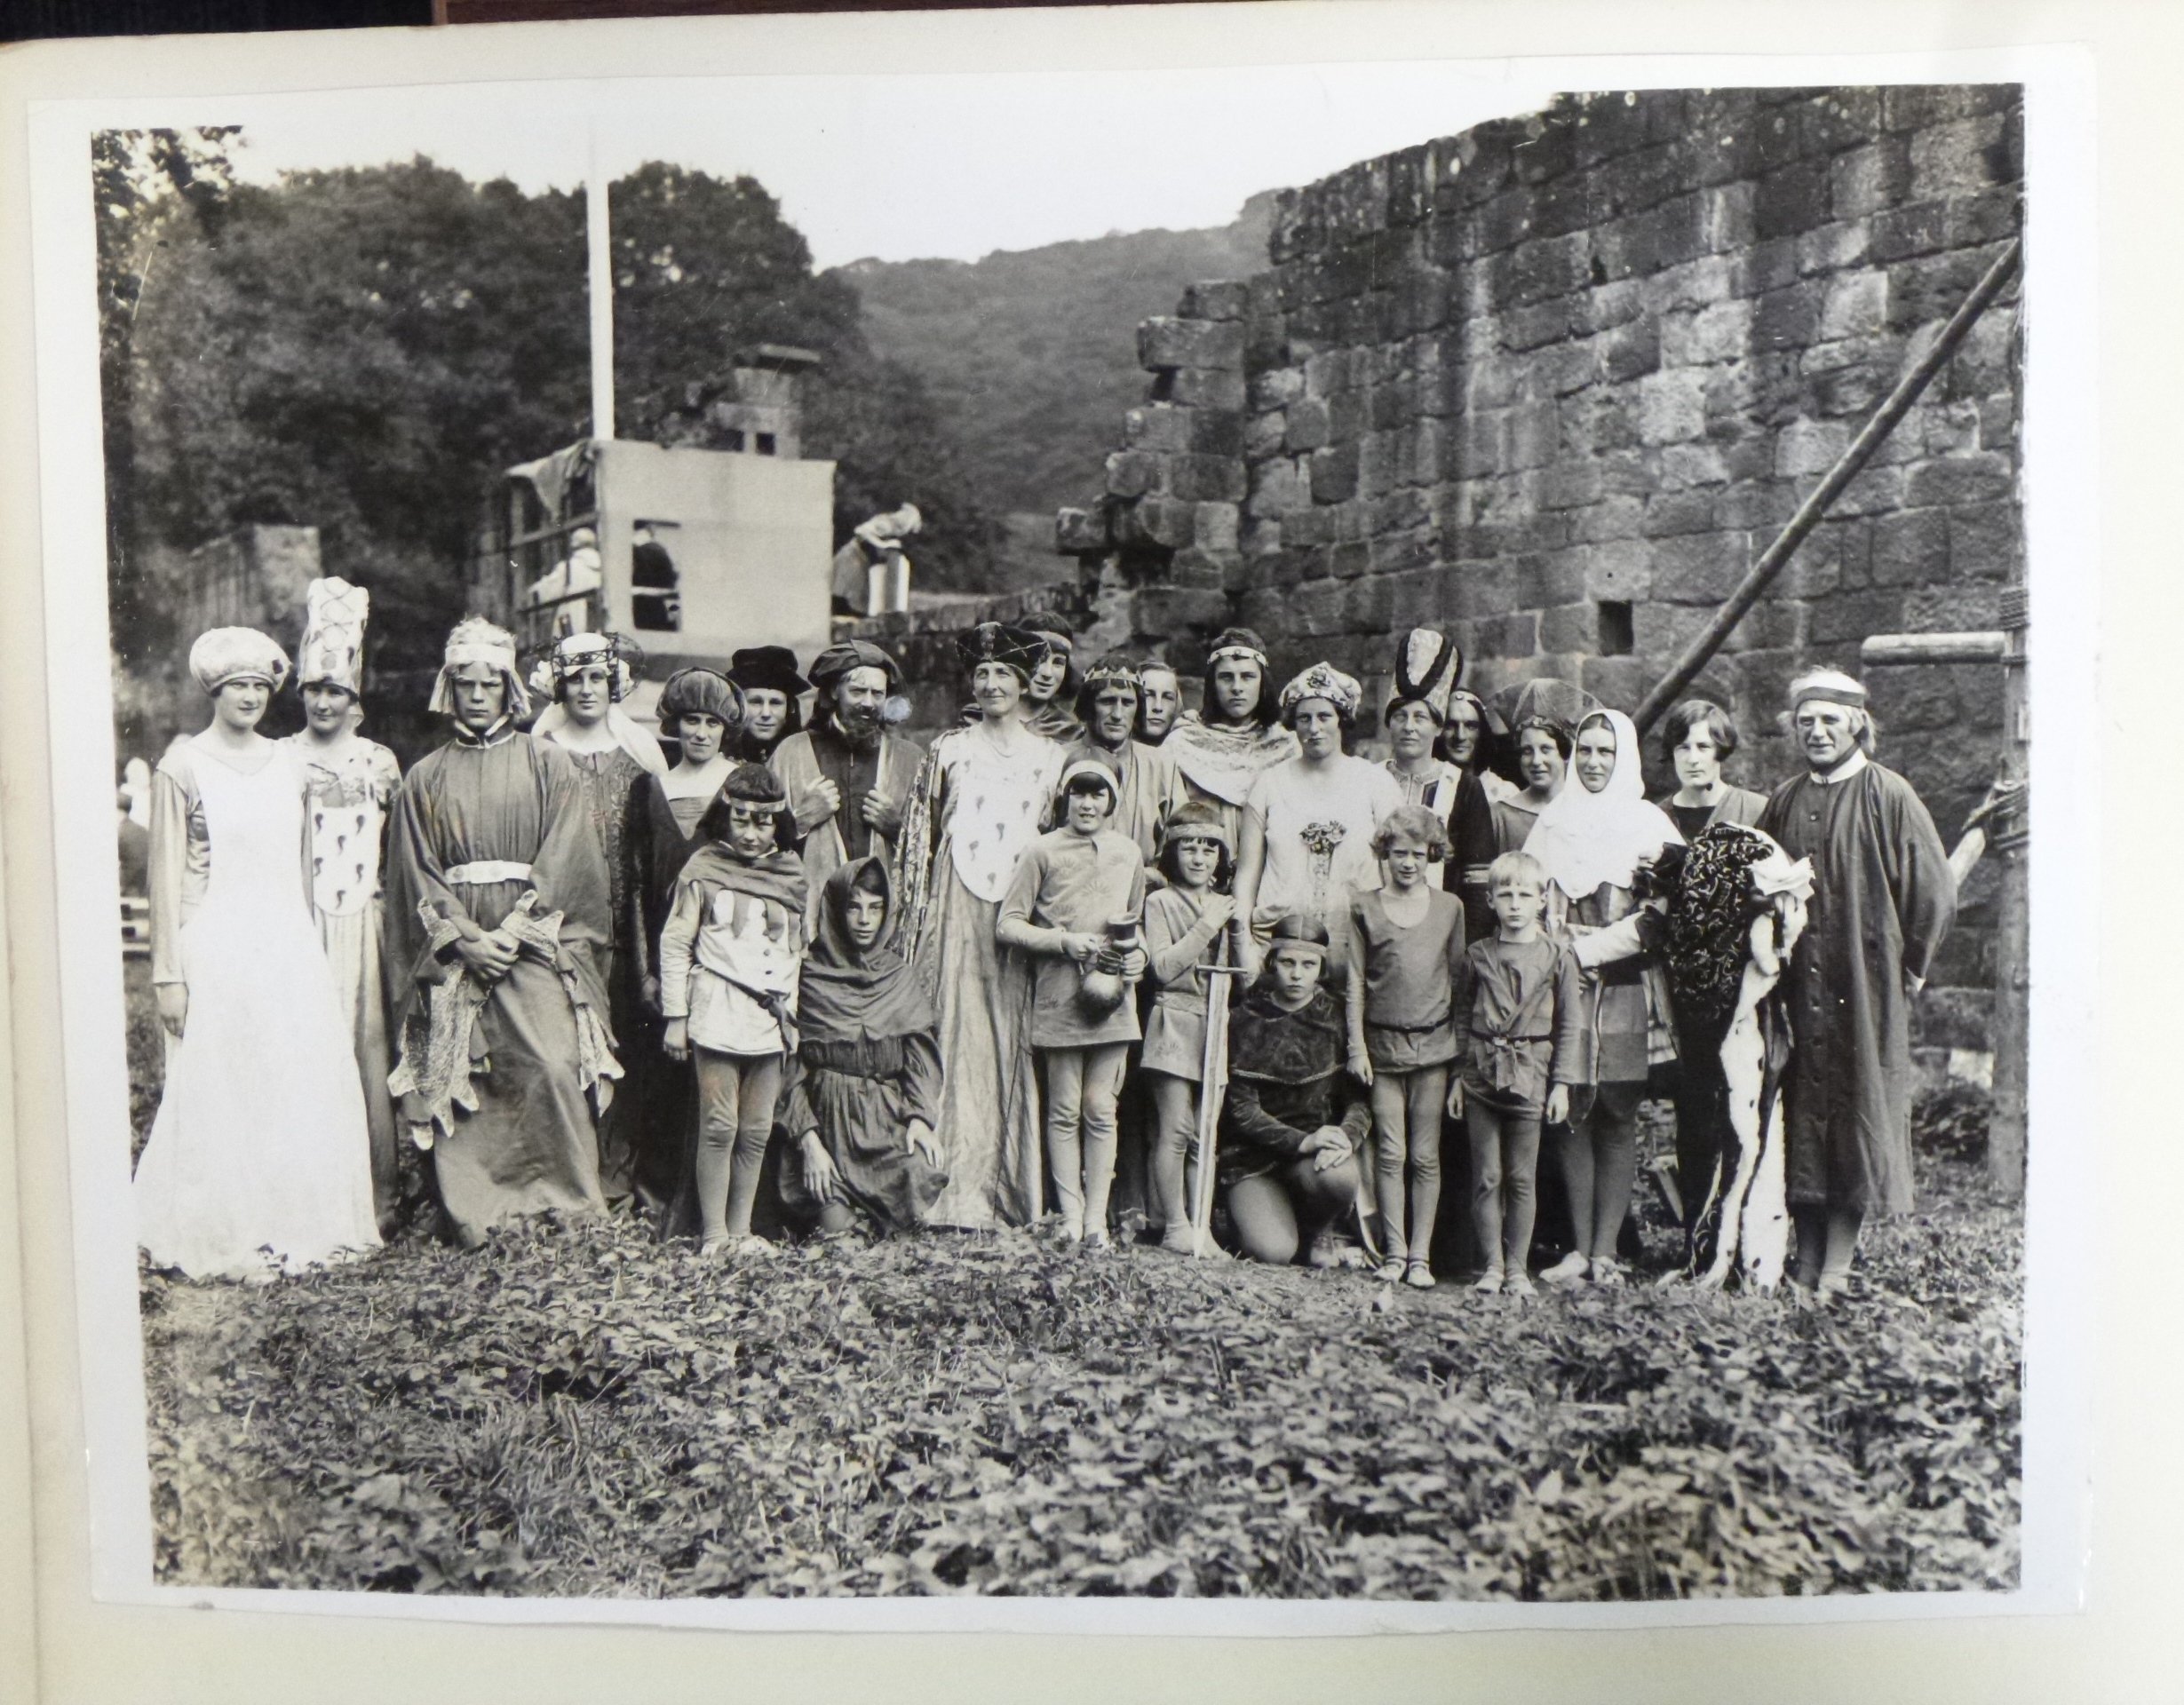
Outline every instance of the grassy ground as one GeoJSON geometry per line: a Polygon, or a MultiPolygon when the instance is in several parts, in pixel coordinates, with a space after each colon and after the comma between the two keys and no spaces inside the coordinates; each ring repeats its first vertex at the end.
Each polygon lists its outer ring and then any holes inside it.
{"type": "Polygon", "coordinates": [[[1454,1286],[1392,1296],[1364,1276],[1179,1261],[1146,1249],[1090,1257],[1017,1233],[804,1249],[742,1269],[709,1264],[623,1224],[534,1225],[471,1255],[413,1240],[356,1266],[254,1289],[143,1281],[159,1573],[166,1582],[576,1596],[943,1592],[1350,1595],[1561,1599],[2009,1586],[2017,1574],[2021,1222],[1958,1161],[1931,1161],[1921,1216],[1876,1228],[1855,1295],[1833,1305],[1638,1289],[1487,1300],[1454,1286]]]}

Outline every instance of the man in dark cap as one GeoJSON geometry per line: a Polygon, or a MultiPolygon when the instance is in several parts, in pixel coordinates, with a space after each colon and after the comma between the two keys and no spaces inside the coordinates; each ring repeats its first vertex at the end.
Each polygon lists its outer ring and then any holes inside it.
{"type": "Polygon", "coordinates": [[[744,720],[736,757],[745,761],[769,765],[781,741],[802,727],[799,695],[811,690],[812,683],[798,673],[795,654],[784,646],[763,646],[735,650],[727,676],[744,695],[744,720]]]}
{"type": "Polygon", "coordinates": [[[814,904],[829,876],[844,864],[873,855],[893,866],[893,845],[923,754],[915,742],[887,731],[908,710],[899,694],[902,670],[891,654],[867,640],[851,639],[830,646],[815,659],[809,672],[818,694],[812,727],[785,736],[774,749],[771,765],[786,789],[804,842],[803,857],[814,904]]]}

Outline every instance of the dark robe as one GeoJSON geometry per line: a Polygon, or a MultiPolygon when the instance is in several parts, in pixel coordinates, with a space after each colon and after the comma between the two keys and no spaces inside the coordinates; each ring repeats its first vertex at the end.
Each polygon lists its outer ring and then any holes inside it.
{"type": "Polygon", "coordinates": [[[1338,1126],[1360,1151],[1370,1129],[1370,1104],[1366,1090],[1346,1069],[1346,1026],[1340,1005],[1323,985],[1298,1011],[1286,1011],[1264,985],[1255,987],[1235,1012],[1230,1040],[1231,1080],[1224,1104],[1217,1170],[1222,1187],[1286,1167],[1303,1157],[1306,1140],[1322,1126],[1338,1126]]]}
{"type": "Polygon", "coordinates": [[[1905,974],[1925,977],[1954,916],[1956,885],[1931,817],[1907,781],[1870,763],[1847,781],[1824,785],[1804,774],[1776,789],[1758,824],[1793,858],[1810,858],[1815,876],[1807,924],[1783,981],[1794,1046],[1785,1075],[1788,1194],[1791,1205],[1902,1212],[1911,1208],[1910,997],[1905,974]]]}
{"type": "Polygon", "coordinates": [[[482,745],[459,739],[426,756],[410,770],[396,802],[386,876],[389,1001],[398,1035],[414,1035],[409,1019],[434,984],[465,974],[456,941],[498,928],[528,892],[536,892],[533,916],[561,916],[553,959],[528,951],[488,993],[478,1018],[469,1088],[480,1100],[433,1149],[433,1169],[442,1209],[459,1240],[473,1244],[497,1221],[552,1209],[602,1210],[597,1144],[579,1035],[579,1006],[596,1036],[607,1031],[608,1002],[594,957],[605,950],[611,933],[609,876],[575,765],[565,752],[521,733],[506,733],[482,745]],[[478,884],[449,882],[449,870],[486,860],[529,866],[528,876],[478,884]]]}
{"type": "Polygon", "coordinates": [[[883,1231],[911,1230],[929,1216],[948,1178],[911,1149],[905,1134],[911,1119],[938,1127],[943,1071],[937,1042],[938,1015],[893,938],[897,908],[884,861],[867,858],[844,865],[828,880],[819,899],[818,932],[802,969],[798,993],[799,1048],[778,1121],[793,1142],[782,1175],[790,1204],[814,1217],[822,1206],[806,1181],[799,1138],[815,1130],[854,1208],[883,1231]],[[846,914],[859,876],[869,868],[884,885],[888,915],[876,945],[861,951],[849,941],[846,914]]]}
{"type": "Polygon", "coordinates": [[[627,1076],[617,1092],[616,1111],[625,1112],[632,1131],[634,1180],[639,1200],[647,1211],[663,1215],[675,1197],[695,1132],[695,1081],[690,1061],[671,1061],[662,1050],[664,1024],[655,1004],[647,1003],[642,993],[647,981],[656,986],[660,936],[671,905],[675,883],[689,856],[703,841],[696,825],[708,801],[696,800],[689,833],[685,832],[658,777],[645,773],[634,782],[627,817],[624,847],[627,919],[624,930],[630,982],[637,995],[629,1035],[619,1034],[627,1076]]]}

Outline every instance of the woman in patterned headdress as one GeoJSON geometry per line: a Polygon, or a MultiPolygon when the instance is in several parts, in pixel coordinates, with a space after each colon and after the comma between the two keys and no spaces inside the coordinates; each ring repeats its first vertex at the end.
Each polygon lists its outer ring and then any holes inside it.
{"type": "Polygon", "coordinates": [[[315,580],[306,588],[306,624],[296,675],[307,726],[290,740],[306,765],[314,905],[321,936],[350,1023],[369,1121],[375,1203],[382,1234],[392,1234],[400,1209],[395,1117],[386,1082],[392,1062],[381,959],[384,931],[381,869],[386,821],[401,773],[392,750],[360,734],[361,645],[369,607],[368,591],[335,577],[315,580]]]}
{"type": "Polygon", "coordinates": [[[155,1265],[198,1277],[259,1275],[270,1261],[289,1270],[380,1243],[373,1202],[369,1132],[350,1030],[314,924],[306,863],[305,770],[295,747],[263,736],[257,726],[290,666],[281,648],[261,632],[230,627],[204,633],[191,649],[189,670],[213,705],[212,725],[163,756],[154,778],[151,859],[153,979],[161,1021],[173,1042],[157,1115],[136,1172],[132,1193],[139,1241],[155,1265]]]}
{"type": "Polygon", "coordinates": [[[899,842],[903,913],[915,965],[939,1012],[938,1043],[946,1070],[936,1130],[949,1180],[930,1216],[935,1225],[978,1227],[1028,1222],[1040,1211],[1043,1194],[1039,1111],[1030,1043],[1032,978],[1028,960],[996,940],[999,910],[1023,852],[1036,839],[1063,767],[1063,747],[1025,724],[1020,710],[1028,684],[1047,653],[1044,640],[1023,630],[987,622],[961,635],[957,645],[980,713],[978,720],[936,738],[919,771],[899,842]]]}

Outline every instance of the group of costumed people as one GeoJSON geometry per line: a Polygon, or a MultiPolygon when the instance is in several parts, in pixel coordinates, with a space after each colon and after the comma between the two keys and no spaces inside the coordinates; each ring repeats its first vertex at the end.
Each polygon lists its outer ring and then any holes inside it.
{"type": "Polygon", "coordinates": [[[365,593],[334,579],[313,584],[298,668],[266,634],[216,629],[190,654],[212,725],[170,749],[149,783],[154,985],[171,1050],[163,1096],[135,1178],[140,1239],[154,1262],[193,1274],[260,1274],[369,1249],[400,1224],[404,1176],[422,1174],[445,1233],[465,1243],[538,1211],[637,1211],[711,1256],[764,1257],[782,1237],[1034,1225],[1092,1249],[1139,1231],[1162,1250],[1368,1267],[1387,1281],[1429,1288],[1460,1259],[1481,1291],[1529,1291],[1542,1144],[1568,1203],[1568,1251],[1539,1275],[1555,1282],[1618,1283],[1636,1170],[1639,1099],[1669,1075],[1690,1276],[1842,1289],[1864,1217],[1910,1206],[1909,1009],[1953,916],[1957,875],[1909,783],[1872,761],[1877,728],[1858,682],[1823,669],[1793,683],[1787,718],[1807,769],[1765,797],[1723,780],[1738,730],[1719,705],[1688,701],[1663,729],[1675,789],[1650,803],[1632,721],[1561,683],[1534,681],[1491,703],[1463,686],[1457,647],[1429,629],[1398,645],[1383,762],[1351,753],[1364,689],[1324,661],[1278,687],[1260,638],[1232,628],[1210,646],[1195,710],[1170,665],[1109,654],[1085,665],[1060,617],[979,623],[957,641],[971,703],[925,750],[904,734],[903,671],[881,646],[850,638],[810,662],[768,646],[662,683],[655,734],[625,710],[640,657],[614,634],[568,635],[522,675],[512,636],[478,617],[451,633],[431,701],[451,736],[409,771],[359,731],[365,593]],[[292,674],[307,726],[276,743],[257,724],[292,674]],[[1459,1131],[1467,1213],[1441,1213],[1443,1130],[1459,1131]]]}

